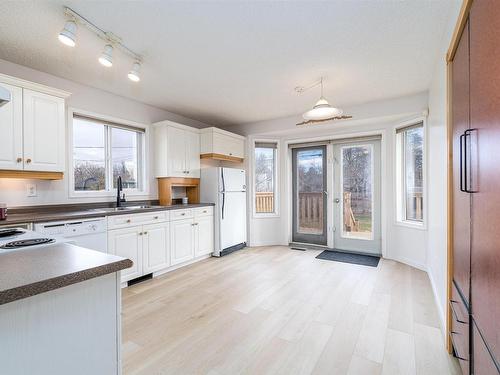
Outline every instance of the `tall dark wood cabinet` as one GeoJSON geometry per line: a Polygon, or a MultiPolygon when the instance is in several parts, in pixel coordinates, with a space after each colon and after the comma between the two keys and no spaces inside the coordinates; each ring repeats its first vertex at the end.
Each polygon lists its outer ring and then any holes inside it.
{"type": "Polygon", "coordinates": [[[450,62],[451,72],[451,93],[452,177],[452,243],[453,267],[450,304],[451,320],[449,327],[454,353],[459,360],[463,373],[477,375],[500,375],[500,0],[475,0],[466,2],[468,11],[463,14],[461,33],[457,38],[453,57],[450,62]]]}

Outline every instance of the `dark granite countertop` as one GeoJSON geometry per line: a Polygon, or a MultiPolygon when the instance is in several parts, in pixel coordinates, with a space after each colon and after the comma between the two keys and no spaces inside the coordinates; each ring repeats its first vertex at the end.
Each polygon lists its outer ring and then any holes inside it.
{"type": "Polygon", "coordinates": [[[128,268],[133,265],[131,260],[65,243],[61,243],[42,247],[13,251],[5,253],[0,253],[0,305],[15,301],[84,281],[128,268]]]}
{"type": "MultiPolygon", "coordinates": [[[[201,203],[197,204],[182,204],[167,206],[154,206],[146,208],[118,211],[108,211],[109,207],[91,207],[87,205],[59,206],[61,207],[50,206],[46,208],[39,206],[31,209],[27,208],[14,209],[8,213],[7,220],[0,220],[0,226],[5,225],[54,221],[91,218],[118,215],[122,215],[158,211],[195,208],[199,207],[214,206],[214,203],[201,203]]],[[[130,205],[134,206],[132,201],[130,205]]]]}

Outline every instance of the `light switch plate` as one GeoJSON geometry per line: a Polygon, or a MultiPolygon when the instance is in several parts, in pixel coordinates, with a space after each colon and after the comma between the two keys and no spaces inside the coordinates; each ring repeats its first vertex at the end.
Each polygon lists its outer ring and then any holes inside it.
{"type": "Polygon", "coordinates": [[[28,184],[26,185],[27,193],[27,197],[36,197],[37,195],[36,184],[28,184]]]}

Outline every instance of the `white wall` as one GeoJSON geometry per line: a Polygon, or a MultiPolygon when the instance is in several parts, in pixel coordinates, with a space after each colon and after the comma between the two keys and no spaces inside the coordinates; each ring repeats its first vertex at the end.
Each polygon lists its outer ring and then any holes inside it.
{"type": "MultiPolygon", "coordinates": [[[[147,125],[162,120],[169,120],[199,128],[209,127],[209,125],[154,107],[100,90],[6,61],[0,59],[0,73],[71,92],[72,94],[67,100],[67,106],[103,115],[136,122],[147,125]]],[[[7,203],[10,207],[43,204],[51,204],[74,203],[89,201],[109,201],[111,198],[69,198],[68,189],[67,172],[63,181],[50,181],[15,179],[0,179],[0,202],[7,203]],[[26,183],[36,184],[37,192],[37,197],[26,197],[26,183]]],[[[148,182],[149,186],[149,194],[142,196],[138,196],[128,199],[157,199],[157,193],[156,181],[152,176],[152,163],[149,162],[148,182]]],[[[152,143],[149,148],[149,160],[152,161],[152,143]]]]}
{"type": "Polygon", "coordinates": [[[445,317],[447,302],[447,208],[447,153],[446,130],[447,115],[446,108],[446,69],[445,56],[451,40],[451,36],[459,13],[459,4],[453,4],[454,8],[450,16],[446,30],[442,38],[441,49],[435,68],[429,91],[429,113],[428,122],[429,150],[428,177],[432,187],[428,193],[429,210],[428,214],[427,263],[428,272],[433,288],[439,311],[444,335],[445,333],[445,317]]]}
{"type": "MultiPolygon", "coordinates": [[[[294,125],[301,120],[300,116],[296,116],[238,126],[227,127],[226,130],[239,132],[248,135],[247,152],[249,163],[249,181],[252,181],[251,159],[253,155],[252,145],[254,139],[276,139],[280,141],[279,189],[280,193],[279,217],[249,217],[249,241],[251,246],[258,246],[280,244],[285,245],[289,243],[291,209],[289,199],[289,174],[291,170],[287,143],[295,140],[308,141],[319,139],[345,138],[370,134],[383,134],[382,149],[382,181],[383,187],[382,206],[383,246],[384,256],[401,261],[421,269],[426,269],[426,249],[427,243],[426,230],[410,228],[396,224],[394,197],[395,191],[394,168],[394,128],[405,120],[420,117],[427,108],[428,101],[427,92],[406,97],[367,104],[347,109],[346,113],[353,114],[353,120],[301,127],[294,125]]],[[[252,213],[252,192],[253,186],[249,183],[250,192],[248,206],[252,213]]]]}

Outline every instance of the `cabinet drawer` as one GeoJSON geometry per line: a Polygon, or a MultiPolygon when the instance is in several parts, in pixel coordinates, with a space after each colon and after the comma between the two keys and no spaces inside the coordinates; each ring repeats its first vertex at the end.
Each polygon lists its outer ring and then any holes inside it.
{"type": "Polygon", "coordinates": [[[178,220],[190,218],[193,218],[193,210],[191,209],[181,209],[177,210],[172,210],[170,213],[170,219],[173,220],[178,220]]]}
{"type": "Polygon", "coordinates": [[[122,215],[108,216],[108,229],[112,229],[123,228],[129,227],[137,225],[148,224],[167,221],[169,220],[169,213],[165,211],[156,211],[154,212],[144,213],[129,215],[122,215]]]}
{"type": "Polygon", "coordinates": [[[473,340],[473,346],[474,350],[473,357],[473,373],[476,375],[496,375],[500,373],[496,366],[495,361],[489,351],[486,344],[483,339],[474,321],[473,324],[473,334],[472,332],[473,340]]]}
{"type": "Polygon", "coordinates": [[[453,282],[452,291],[452,298],[449,303],[452,314],[451,329],[450,335],[456,356],[462,369],[462,373],[467,374],[469,373],[469,368],[470,364],[469,360],[470,356],[469,333],[470,320],[468,311],[454,283],[453,282]]]}
{"type": "Polygon", "coordinates": [[[208,206],[206,207],[202,207],[194,209],[194,216],[197,217],[209,216],[213,216],[213,208],[212,206],[208,206]]]}

